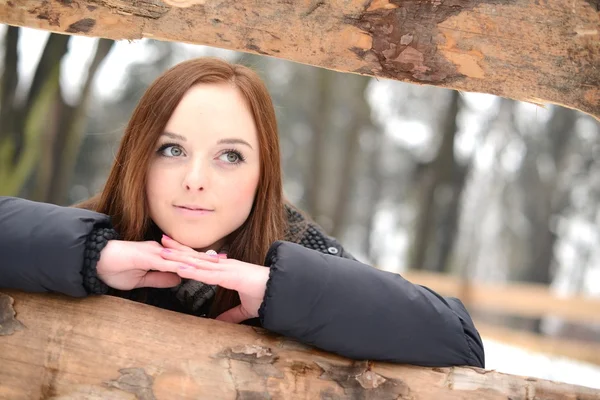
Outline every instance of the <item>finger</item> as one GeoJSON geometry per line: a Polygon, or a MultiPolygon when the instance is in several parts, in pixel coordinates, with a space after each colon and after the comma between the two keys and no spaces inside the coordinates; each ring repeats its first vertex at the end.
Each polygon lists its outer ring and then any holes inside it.
{"type": "Polygon", "coordinates": [[[211,255],[201,252],[199,252],[191,248],[180,243],[166,235],[163,234],[161,241],[163,247],[191,254],[205,260],[216,262],[218,262],[219,258],[227,258],[226,255],[222,256],[217,254],[211,255]]]}
{"type": "Polygon", "coordinates": [[[209,261],[218,262],[219,256],[215,253],[214,255],[210,255],[206,253],[199,252],[191,248],[180,243],[166,235],[163,234],[161,241],[164,248],[175,250],[195,256],[201,259],[207,260],[209,261]]]}
{"type": "Polygon", "coordinates": [[[178,269],[177,274],[182,278],[194,280],[202,282],[206,284],[222,286],[225,288],[231,289],[226,284],[225,273],[222,271],[208,270],[198,269],[192,266],[186,265],[180,265],[178,269]]]}
{"type": "Polygon", "coordinates": [[[166,235],[163,234],[161,241],[163,247],[186,252],[195,252],[195,250],[191,248],[180,243],[166,235]]]}
{"type": "Polygon", "coordinates": [[[168,254],[178,254],[182,256],[186,256],[192,259],[200,261],[205,261],[213,263],[219,263],[220,258],[218,256],[200,252],[193,251],[193,253],[179,251],[179,250],[164,249],[161,253],[168,254]]]}
{"type": "Polygon", "coordinates": [[[163,259],[168,260],[179,262],[186,264],[197,266],[199,268],[215,268],[219,262],[219,258],[207,255],[205,253],[195,252],[195,254],[192,254],[175,250],[167,249],[163,249],[160,254],[163,259]]]}
{"type": "Polygon", "coordinates": [[[237,324],[253,317],[241,306],[243,305],[239,305],[223,313],[216,317],[216,320],[233,323],[237,324]]]}
{"type": "Polygon", "coordinates": [[[201,252],[194,250],[175,241],[167,236],[163,235],[162,243],[164,247],[161,252],[169,253],[174,251],[189,255],[195,257],[199,259],[218,263],[220,258],[218,255],[211,255],[201,252]]]}
{"type": "Polygon", "coordinates": [[[177,260],[169,260],[164,258],[159,254],[151,254],[147,253],[135,264],[139,264],[138,269],[140,269],[148,271],[153,270],[157,271],[166,272],[177,273],[178,268],[182,265],[182,262],[177,260]]]}
{"type": "Polygon", "coordinates": [[[136,287],[138,288],[145,287],[164,288],[168,288],[176,286],[181,283],[181,278],[177,274],[166,272],[150,271],[144,275],[136,287]]]}

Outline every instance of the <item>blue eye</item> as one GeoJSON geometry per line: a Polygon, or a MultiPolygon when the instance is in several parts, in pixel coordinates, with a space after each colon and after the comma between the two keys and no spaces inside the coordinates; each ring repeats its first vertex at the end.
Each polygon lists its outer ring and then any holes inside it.
{"type": "Polygon", "coordinates": [[[162,156],[169,157],[179,157],[183,155],[183,151],[179,145],[171,144],[164,144],[159,148],[157,152],[162,156]]]}

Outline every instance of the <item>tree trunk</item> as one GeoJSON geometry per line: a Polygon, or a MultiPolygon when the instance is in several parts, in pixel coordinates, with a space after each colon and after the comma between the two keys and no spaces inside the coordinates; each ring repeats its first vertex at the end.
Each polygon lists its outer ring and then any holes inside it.
{"type": "Polygon", "coordinates": [[[0,178],[4,173],[5,178],[0,180],[0,195],[18,195],[25,196],[33,200],[64,204],[69,182],[73,170],[86,117],[85,113],[91,92],[91,84],[100,64],[112,47],[113,41],[104,39],[100,40],[78,103],[74,108],[64,102],[59,82],[62,59],[67,52],[70,36],[55,34],[49,36],[39,61],[30,87],[23,102],[16,103],[15,92],[18,76],[16,67],[17,61],[18,29],[10,27],[5,37],[5,69],[2,80],[3,94],[0,115],[0,162],[1,167],[0,178]]]}
{"type": "Polygon", "coordinates": [[[13,140],[16,135],[16,129],[15,124],[17,120],[16,115],[15,98],[18,81],[18,44],[20,33],[20,28],[9,26],[5,35],[4,46],[4,51],[3,70],[1,82],[2,86],[0,90],[1,95],[0,110],[0,147],[2,147],[2,141],[13,140]]]}
{"type": "MultiPolygon", "coordinates": [[[[545,284],[549,285],[553,278],[552,269],[554,265],[554,246],[557,240],[557,235],[551,227],[553,217],[563,214],[570,202],[570,189],[560,182],[564,172],[564,161],[569,149],[569,141],[572,136],[577,117],[574,111],[562,108],[556,106],[549,121],[542,129],[547,131],[546,135],[527,133],[523,135],[527,148],[522,167],[518,176],[518,188],[525,193],[523,201],[523,212],[528,223],[531,227],[527,239],[529,245],[527,258],[523,267],[512,270],[511,279],[518,281],[545,284]],[[539,170],[539,158],[546,154],[552,163],[553,172],[547,178],[542,177],[539,170]]],[[[536,333],[541,331],[541,318],[530,321],[524,321],[516,324],[527,326],[536,333]]]]}
{"type": "Polygon", "coordinates": [[[24,130],[17,140],[5,140],[0,145],[0,163],[2,167],[0,171],[0,195],[19,195],[23,187],[28,180],[37,163],[42,145],[41,135],[48,122],[47,119],[53,104],[54,96],[59,87],[59,81],[58,68],[54,68],[55,70],[51,77],[45,84],[34,106],[30,115],[26,118],[24,130]]]}
{"type": "Polygon", "coordinates": [[[94,79],[100,66],[114,45],[114,40],[101,39],[98,43],[94,56],[89,67],[86,80],[76,106],[72,107],[62,102],[63,105],[60,124],[60,130],[57,134],[57,138],[52,149],[53,173],[50,182],[50,191],[45,200],[51,203],[63,205],[67,203],[67,195],[85,128],[86,114],[91,96],[94,79]]]}
{"type": "Polygon", "coordinates": [[[386,142],[385,133],[380,130],[375,130],[371,135],[373,144],[368,155],[366,176],[369,183],[368,192],[367,210],[365,214],[366,220],[364,234],[364,247],[363,251],[367,256],[369,265],[378,265],[378,253],[381,249],[376,244],[374,234],[376,226],[376,217],[379,205],[383,197],[384,178],[380,167],[380,163],[383,152],[383,147],[386,142]]]}
{"type": "Polygon", "coordinates": [[[309,170],[308,183],[304,186],[308,189],[307,204],[307,212],[318,222],[323,212],[321,201],[321,197],[326,175],[325,158],[329,152],[327,148],[327,138],[328,132],[332,127],[331,120],[334,107],[335,98],[332,94],[335,90],[335,75],[330,71],[323,69],[319,69],[315,71],[316,75],[315,82],[316,86],[315,91],[315,95],[310,124],[312,132],[312,139],[311,162],[309,166],[309,170]]]}
{"type": "Polygon", "coordinates": [[[0,397],[15,400],[36,398],[77,399],[209,399],[420,399],[472,400],[550,398],[590,400],[600,399],[600,391],[584,387],[510,375],[474,368],[426,368],[365,361],[352,361],[308,347],[291,339],[274,335],[261,329],[198,318],[108,296],[95,296],[84,299],[75,299],[57,295],[28,294],[10,291],[0,296],[0,397]]]}
{"type": "MultiPolygon", "coordinates": [[[[37,166],[45,179],[51,175],[51,161],[46,157],[39,157],[43,154],[43,149],[52,146],[53,140],[51,129],[57,124],[56,100],[60,95],[60,63],[67,50],[69,36],[53,34],[49,36],[37,66],[29,91],[23,104],[16,104],[14,95],[7,92],[3,100],[12,99],[12,103],[4,103],[0,105],[3,110],[8,110],[9,115],[4,115],[0,121],[4,124],[1,128],[6,134],[0,136],[0,195],[19,195],[37,166]]],[[[14,92],[14,88],[7,80],[16,79],[14,67],[18,34],[9,29],[6,35],[6,43],[5,58],[11,67],[4,72],[3,87],[14,92]]],[[[46,188],[34,185],[33,199],[38,199],[46,188]]]]}
{"type": "Polygon", "coordinates": [[[463,191],[468,167],[460,165],[455,157],[454,146],[457,129],[456,119],[460,109],[460,94],[453,90],[448,108],[442,119],[439,131],[442,137],[436,157],[430,162],[420,167],[421,175],[419,182],[418,208],[419,208],[411,257],[410,268],[421,269],[441,272],[447,269],[450,252],[453,246],[458,226],[459,209],[461,196],[463,191]]]}
{"type": "MultiPolygon", "coordinates": [[[[343,142],[346,147],[343,153],[343,159],[340,177],[340,184],[333,214],[333,224],[331,235],[337,238],[341,238],[346,227],[352,204],[353,206],[352,195],[353,184],[355,181],[357,160],[359,155],[360,147],[360,134],[368,127],[372,126],[371,121],[371,108],[366,96],[366,90],[371,80],[363,76],[363,78],[356,80],[356,86],[352,92],[353,100],[351,103],[351,114],[349,126],[343,130],[345,131],[343,142]]],[[[345,83],[343,79],[342,84],[348,84],[351,82],[345,83]]]]}
{"type": "Polygon", "coordinates": [[[426,257],[430,244],[430,235],[431,229],[434,219],[433,214],[435,211],[434,194],[436,185],[434,172],[428,165],[418,167],[421,171],[417,186],[417,218],[413,233],[414,237],[410,251],[410,255],[409,268],[417,270],[430,270],[431,268],[426,265],[426,257]]]}
{"type": "MultiPolygon", "coordinates": [[[[334,70],[375,76],[472,92],[482,92],[537,103],[555,103],[578,109],[600,118],[600,53],[598,0],[554,0],[550,3],[537,0],[463,0],[450,3],[393,0],[309,1],[239,0],[233,3],[216,0],[199,0],[202,4],[184,9],[169,6],[160,1],[86,0],[53,1],[25,0],[5,0],[0,3],[0,22],[63,33],[119,39],[147,38],[201,44],[281,58],[334,70]]],[[[187,1],[169,0],[169,4],[186,5],[187,1]]]]}

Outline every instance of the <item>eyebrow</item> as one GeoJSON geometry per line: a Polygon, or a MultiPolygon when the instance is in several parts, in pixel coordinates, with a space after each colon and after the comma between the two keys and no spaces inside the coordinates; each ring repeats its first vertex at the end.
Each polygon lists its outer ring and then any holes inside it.
{"type": "Polygon", "coordinates": [[[186,141],[186,139],[184,136],[176,134],[169,132],[164,132],[163,131],[162,136],[166,136],[171,138],[173,139],[177,139],[182,141],[186,141]]]}
{"type": "MultiPolygon", "coordinates": [[[[236,138],[224,138],[226,139],[221,139],[216,143],[219,144],[239,144],[247,146],[251,149],[253,149],[253,147],[246,141],[242,139],[236,138]]],[[[186,141],[187,140],[184,136],[166,131],[162,133],[162,136],[166,136],[171,138],[173,139],[177,139],[182,141],[186,141]]]]}
{"type": "Polygon", "coordinates": [[[253,149],[251,145],[249,143],[242,139],[236,138],[225,138],[227,139],[222,139],[217,142],[217,144],[239,144],[248,146],[251,149],[253,149]]]}

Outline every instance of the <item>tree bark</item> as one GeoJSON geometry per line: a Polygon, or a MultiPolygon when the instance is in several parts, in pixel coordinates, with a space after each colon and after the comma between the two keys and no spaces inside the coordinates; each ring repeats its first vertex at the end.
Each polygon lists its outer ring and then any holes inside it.
{"type": "MultiPolygon", "coordinates": [[[[581,110],[600,119],[600,39],[599,0],[553,0],[549,2],[536,0],[454,0],[449,3],[393,0],[309,1],[301,2],[267,0],[259,2],[252,0],[229,2],[222,0],[205,0],[188,8],[172,7],[158,0],[129,1],[117,0],[72,0],[66,1],[0,0],[0,22],[62,33],[130,40],[146,37],[162,40],[202,44],[281,58],[335,70],[375,76],[466,91],[488,93],[534,103],[554,103],[581,110]]],[[[194,2],[171,0],[173,4],[185,6],[194,2]]]]}
{"type": "Polygon", "coordinates": [[[535,398],[591,400],[600,398],[600,390],[536,379],[519,377],[475,368],[427,368],[362,361],[353,361],[319,351],[287,338],[270,334],[266,330],[188,316],[108,296],[96,296],[82,299],[8,291],[0,295],[0,397],[15,400],[37,398],[86,399],[195,399],[199,398],[222,399],[318,399],[445,399],[452,400],[531,399],[535,398]]]}

